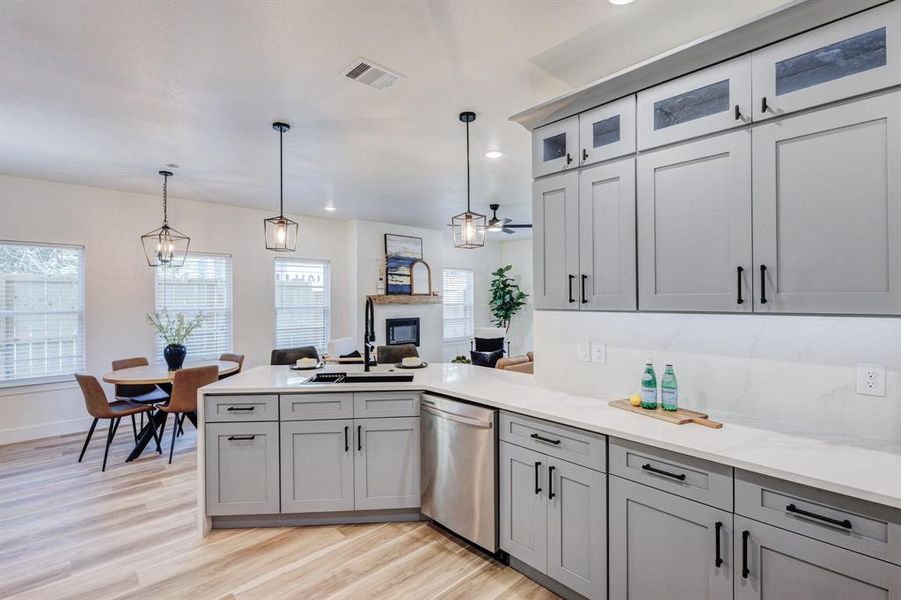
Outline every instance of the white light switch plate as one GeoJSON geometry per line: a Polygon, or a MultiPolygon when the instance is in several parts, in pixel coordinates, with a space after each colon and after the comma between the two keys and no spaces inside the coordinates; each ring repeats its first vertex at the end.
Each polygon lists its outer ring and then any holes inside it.
{"type": "Polygon", "coordinates": [[[857,367],[857,394],[885,397],[885,384],[886,370],[885,365],[859,363],[857,367]]]}
{"type": "Polygon", "coordinates": [[[591,342],[590,346],[591,352],[591,362],[599,364],[606,364],[607,360],[606,343],[602,342],[591,342]]]}
{"type": "Polygon", "coordinates": [[[590,343],[587,341],[579,341],[577,349],[577,357],[578,361],[583,362],[590,362],[590,343]]]}

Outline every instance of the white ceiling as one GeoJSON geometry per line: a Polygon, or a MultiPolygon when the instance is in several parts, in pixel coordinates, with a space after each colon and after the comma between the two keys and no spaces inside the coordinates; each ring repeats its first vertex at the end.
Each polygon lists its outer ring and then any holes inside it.
{"type": "Polygon", "coordinates": [[[278,119],[293,124],[285,139],[286,211],[345,219],[358,218],[437,228],[465,205],[464,127],[456,117],[461,110],[475,110],[479,117],[471,127],[473,159],[473,208],[489,214],[488,203],[501,203],[501,216],[530,222],[530,135],[507,116],[674,46],[770,10],[786,0],[639,0],[628,6],[614,6],[605,1],[390,1],[273,2],[3,0],[0,4],[0,172],[154,194],[161,190],[157,171],[170,162],[180,165],[170,186],[172,196],[278,210],[278,137],[269,124],[278,119]],[[360,55],[402,73],[406,78],[390,90],[375,90],[341,77],[341,70],[360,55]],[[494,148],[505,154],[494,162],[483,155],[494,148]],[[327,214],[322,208],[331,202],[339,210],[327,214]]]}

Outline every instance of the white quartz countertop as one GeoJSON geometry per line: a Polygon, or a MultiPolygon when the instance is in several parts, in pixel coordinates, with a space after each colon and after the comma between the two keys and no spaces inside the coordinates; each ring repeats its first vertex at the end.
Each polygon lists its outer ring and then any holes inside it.
{"type": "MultiPolygon", "coordinates": [[[[696,425],[676,425],[607,406],[616,397],[590,397],[568,394],[538,385],[530,375],[459,364],[430,364],[426,369],[397,372],[414,373],[414,381],[404,383],[303,384],[313,374],[330,371],[361,372],[361,365],[330,365],[319,371],[293,371],[284,366],[260,366],[202,388],[201,394],[302,393],[333,391],[421,390],[445,395],[500,409],[527,415],[661,448],[894,507],[901,508],[901,445],[839,434],[792,430],[791,426],[762,428],[725,419],[723,428],[718,430],[696,425]]],[[[373,371],[384,372],[393,368],[379,365],[373,371]]]]}

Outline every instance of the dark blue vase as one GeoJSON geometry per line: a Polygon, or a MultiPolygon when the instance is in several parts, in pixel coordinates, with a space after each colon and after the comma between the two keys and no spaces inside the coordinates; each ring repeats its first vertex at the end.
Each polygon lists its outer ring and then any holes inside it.
{"type": "Polygon", "coordinates": [[[185,346],[181,344],[170,344],[164,348],[164,357],[170,371],[175,371],[181,369],[185,359],[187,350],[185,346]]]}

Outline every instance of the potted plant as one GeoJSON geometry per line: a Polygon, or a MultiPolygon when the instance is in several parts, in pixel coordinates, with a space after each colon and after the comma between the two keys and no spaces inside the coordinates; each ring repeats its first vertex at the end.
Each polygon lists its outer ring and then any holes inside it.
{"type": "Polygon", "coordinates": [[[154,329],[167,343],[163,354],[170,372],[180,369],[184,362],[187,350],[183,343],[191,333],[202,324],[204,315],[199,313],[189,320],[184,313],[179,313],[172,317],[168,311],[164,310],[145,315],[147,320],[154,329]]]}
{"type": "Polygon", "coordinates": [[[521,291],[518,284],[513,281],[508,275],[513,265],[505,265],[492,273],[490,307],[495,326],[504,328],[508,334],[513,316],[519,312],[526,303],[527,294],[521,291]]]}

